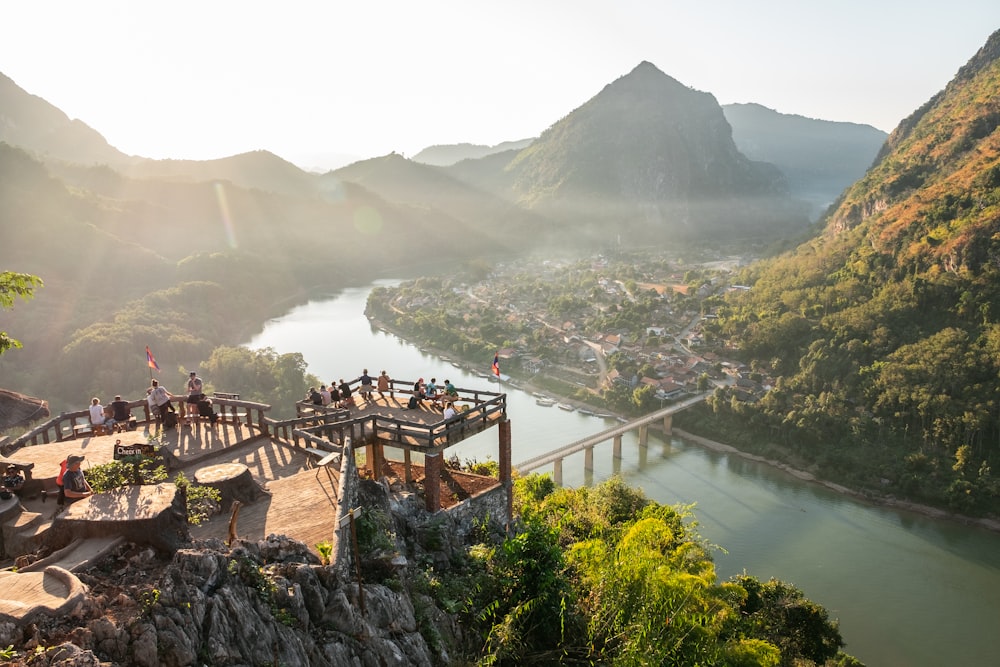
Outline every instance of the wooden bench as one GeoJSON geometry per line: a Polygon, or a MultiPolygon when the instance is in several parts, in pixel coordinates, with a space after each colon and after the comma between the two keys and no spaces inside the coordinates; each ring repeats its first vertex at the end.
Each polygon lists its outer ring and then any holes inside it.
{"type": "Polygon", "coordinates": [[[111,434],[107,426],[104,424],[95,425],[90,423],[78,424],[73,427],[74,438],[91,435],[96,436],[107,435],[111,434]]]}

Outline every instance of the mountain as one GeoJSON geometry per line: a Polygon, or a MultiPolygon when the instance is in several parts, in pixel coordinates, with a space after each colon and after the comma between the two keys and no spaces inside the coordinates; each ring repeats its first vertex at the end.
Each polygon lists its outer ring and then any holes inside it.
{"type": "Polygon", "coordinates": [[[788,197],[787,184],[775,166],[749,160],[737,148],[722,110],[713,95],[693,90],[668,76],[646,61],[604,88],[597,95],[550,127],[528,147],[522,150],[504,167],[513,183],[512,194],[521,205],[575,228],[588,227],[598,234],[620,234],[649,242],[717,238],[721,232],[732,238],[790,233],[805,226],[805,213],[788,197]]]}
{"type": "Polygon", "coordinates": [[[94,164],[125,165],[131,163],[131,158],[109,145],[102,135],[79,120],[69,118],[65,113],[41,98],[28,93],[15,84],[9,77],[0,73],[0,142],[21,147],[42,159],[62,160],[83,164],[94,164]]]}
{"type": "Polygon", "coordinates": [[[861,178],[874,160],[889,134],[868,125],[812,119],[797,115],[783,114],[758,104],[731,104],[723,106],[724,115],[732,128],[733,140],[740,151],[749,158],[773,164],[786,176],[792,196],[810,203],[813,217],[817,217],[851,185],[861,178]]]}
{"type": "Polygon", "coordinates": [[[998,30],[944,89],[894,129],[871,169],[841,197],[824,222],[822,233],[790,253],[755,266],[739,279],[752,289],[732,297],[720,316],[716,333],[738,343],[746,362],[773,371],[776,390],[757,405],[739,409],[756,424],[779,431],[797,425],[786,437],[803,453],[833,469],[848,470],[856,466],[875,471],[860,483],[969,511],[994,507],[1000,482],[990,471],[1000,467],[1000,317],[1000,34],[998,30]]]}
{"type": "Polygon", "coordinates": [[[337,182],[356,183],[376,193],[397,205],[411,206],[423,210],[438,218],[440,227],[454,234],[466,235],[471,232],[486,237],[493,252],[515,252],[523,249],[524,235],[528,234],[539,244],[546,242],[545,231],[551,225],[538,215],[517,206],[508,199],[479,189],[439,168],[419,163],[394,153],[386,156],[357,162],[322,176],[321,180],[326,190],[335,189],[337,182]]]}
{"type": "Polygon", "coordinates": [[[464,160],[474,160],[498,153],[513,150],[519,150],[531,145],[533,138],[503,142],[494,146],[465,143],[446,145],[436,145],[425,148],[411,158],[413,161],[436,166],[449,166],[464,160]]]}

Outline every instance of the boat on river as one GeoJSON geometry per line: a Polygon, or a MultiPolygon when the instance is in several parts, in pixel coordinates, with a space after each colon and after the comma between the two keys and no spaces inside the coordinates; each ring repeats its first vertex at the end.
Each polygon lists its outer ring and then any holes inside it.
{"type": "Polygon", "coordinates": [[[555,400],[542,397],[538,397],[535,401],[537,405],[545,407],[550,407],[555,405],[555,400]]]}
{"type": "Polygon", "coordinates": [[[564,403],[558,403],[557,406],[558,407],[563,410],[568,411],[573,411],[575,408],[571,405],[564,403]]]}

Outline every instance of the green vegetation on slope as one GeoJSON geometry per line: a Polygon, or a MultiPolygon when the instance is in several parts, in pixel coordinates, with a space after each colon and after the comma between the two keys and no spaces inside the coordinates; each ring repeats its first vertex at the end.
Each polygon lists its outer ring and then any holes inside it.
{"type": "Polygon", "coordinates": [[[1000,512],[1000,479],[992,472],[1000,463],[1000,162],[1000,32],[995,35],[954,81],[892,134],[881,161],[844,196],[822,235],[788,254],[751,267],[738,280],[753,289],[731,295],[712,327],[714,335],[736,348],[746,363],[775,377],[774,388],[759,403],[742,402],[722,391],[711,404],[717,416],[732,418],[812,466],[823,477],[848,480],[852,485],[973,513],[1000,512]]]}
{"type": "MultiPolygon", "coordinates": [[[[382,571],[382,581],[389,586],[408,586],[413,600],[428,595],[439,607],[457,614],[467,638],[466,657],[483,665],[540,664],[794,666],[860,664],[840,650],[844,645],[835,620],[793,586],[774,580],[763,582],[745,574],[719,583],[708,546],[698,534],[688,508],[660,506],[615,478],[591,488],[556,489],[550,477],[533,475],[515,481],[517,513],[521,517],[507,536],[481,535],[484,540],[443,562],[428,560],[402,582],[397,572],[382,571]]],[[[362,549],[383,550],[390,540],[365,538],[362,549]]]]}

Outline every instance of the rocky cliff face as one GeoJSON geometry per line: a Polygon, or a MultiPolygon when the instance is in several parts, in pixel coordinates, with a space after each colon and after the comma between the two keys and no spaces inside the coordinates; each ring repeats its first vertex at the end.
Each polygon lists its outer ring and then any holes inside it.
{"type": "Polygon", "coordinates": [[[363,555],[364,584],[360,592],[352,567],[350,576],[337,574],[333,567],[324,565],[301,543],[276,535],[257,543],[238,543],[231,548],[217,539],[195,544],[166,558],[149,549],[132,545],[78,576],[89,589],[88,597],[65,618],[48,618],[26,627],[0,623],[0,646],[12,645],[19,653],[18,665],[177,667],[193,665],[309,665],[314,666],[445,665],[461,652],[465,637],[455,618],[436,607],[432,598],[407,592],[407,564],[423,560],[447,566],[450,550],[464,548],[457,536],[468,533],[469,516],[463,513],[427,515],[416,500],[390,497],[377,485],[370,482],[361,500],[372,511],[389,511],[400,542],[381,553],[363,555]],[[419,536],[430,531],[444,537],[433,552],[424,551],[419,536]]]}

